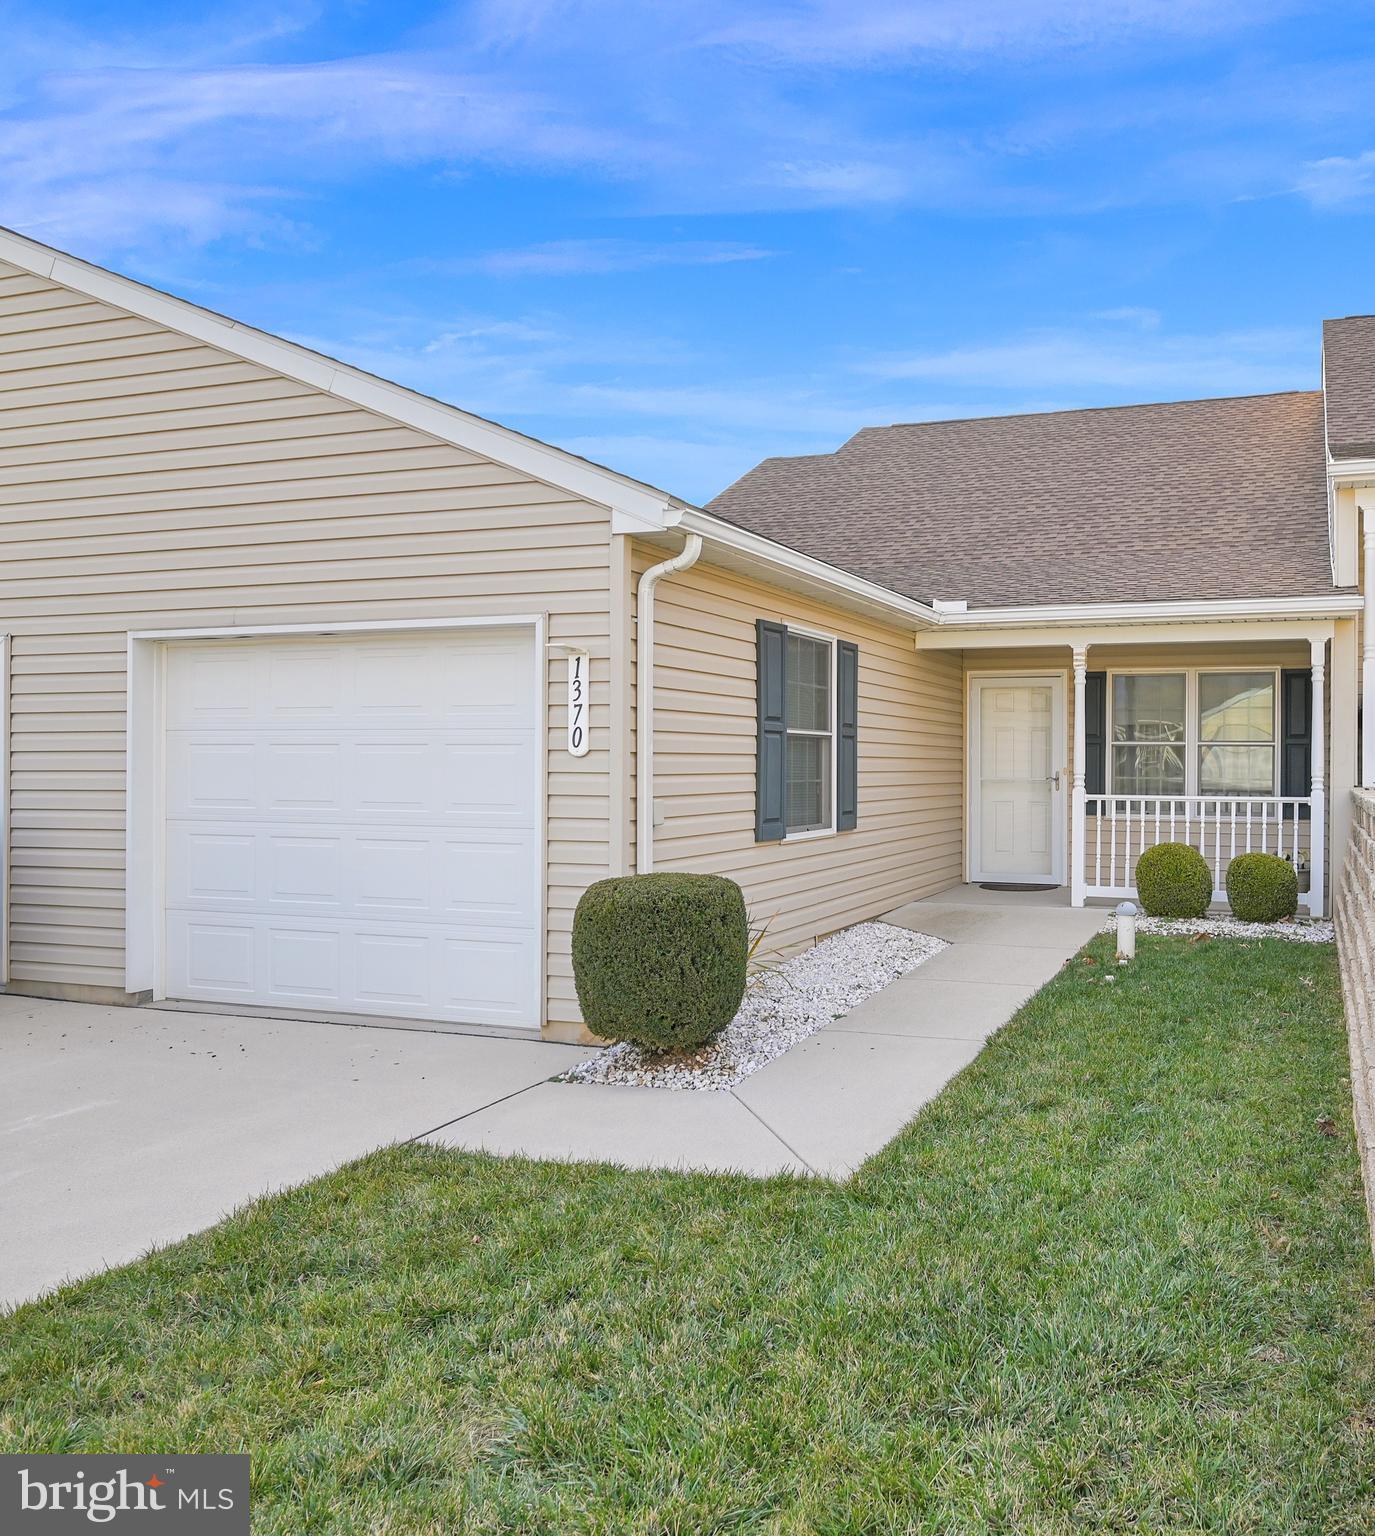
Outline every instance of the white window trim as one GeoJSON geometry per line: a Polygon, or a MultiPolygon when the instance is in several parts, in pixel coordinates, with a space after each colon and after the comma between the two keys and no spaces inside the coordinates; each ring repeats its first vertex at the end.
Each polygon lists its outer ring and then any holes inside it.
{"type": "Polygon", "coordinates": [[[783,621],[784,634],[791,634],[826,643],[829,648],[829,722],[830,758],[829,825],[795,831],[786,830],[786,772],[787,738],[791,735],[822,737],[827,733],[802,730],[794,732],[787,722],[787,698],[785,689],[784,716],[785,797],[784,801],[785,843],[802,842],[835,836],[837,832],[838,744],[837,686],[838,682],[838,637],[830,633],[783,621]]]}
{"type": "Polygon", "coordinates": [[[1231,800],[1278,797],[1280,793],[1281,757],[1281,731],[1280,667],[1239,663],[1228,666],[1187,667],[1176,666],[1122,667],[1108,670],[1105,716],[1105,796],[1117,799],[1174,798],[1170,793],[1148,796],[1116,789],[1114,781],[1115,747],[1131,743],[1117,743],[1114,732],[1115,679],[1119,676],[1184,676],[1186,683],[1185,739],[1180,744],[1185,754],[1185,785],[1177,797],[1231,800]],[[1253,795],[1202,795],[1198,788],[1202,743],[1199,716],[1199,678],[1204,676],[1240,672],[1271,675],[1272,679],[1272,749],[1273,769],[1270,789],[1253,795]]]}

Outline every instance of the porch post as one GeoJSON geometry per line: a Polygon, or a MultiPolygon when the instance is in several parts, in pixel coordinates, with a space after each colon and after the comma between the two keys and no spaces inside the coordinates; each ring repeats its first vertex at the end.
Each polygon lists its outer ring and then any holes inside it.
{"type": "Polygon", "coordinates": [[[1325,780],[1325,670],[1326,638],[1315,637],[1311,641],[1312,730],[1311,735],[1311,752],[1310,889],[1307,906],[1310,916],[1322,917],[1324,908],[1325,858],[1327,831],[1325,780]]]}
{"type": "Polygon", "coordinates": [[[1363,643],[1361,685],[1362,712],[1361,747],[1361,785],[1366,788],[1375,788],[1375,488],[1357,488],[1356,501],[1363,520],[1363,581],[1364,609],[1360,616],[1363,643]]]}
{"type": "Polygon", "coordinates": [[[1087,644],[1075,643],[1073,647],[1073,674],[1074,680],[1071,818],[1071,853],[1070,890],[1072,907],[1083,907],[1085,903],[1085,871],[1086,753],[1086,700],[1087,644]]]}

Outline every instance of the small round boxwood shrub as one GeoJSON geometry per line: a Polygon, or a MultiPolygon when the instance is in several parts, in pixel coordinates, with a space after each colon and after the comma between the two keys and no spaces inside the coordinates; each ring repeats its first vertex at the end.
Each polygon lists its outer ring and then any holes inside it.
{"type": "Polygon", "coordinates": [[[1212,875],[1202,855],[1190,845],[1176,842],[1165,842],[1146,849],[1139,858],[1136,869],[1136,885],[1142,906],[1149,916],[1164,918],[1192,918],[1205,916],[1212,897],[1212,875]]]}
{"type": "Polygon", "coordinates": [[[665,872],[602,880],[590,886],[579,901],[574,918],[572,952],[577,995],[587,1028],[604,1039],[633,1042],[652,1051],[694,1047],[706,1041],[732,1020],[740,1006],[746,982],[749,935],[744,898],[738,885],[723,877],[679,872],[665,872]]]}
{"type": "Polygon", "coordinates": [[[1229,862],[1226,877],[1226,893],[1234,916],[1241,921],[1268,923],[1293,916],[1298,908],[1298,874],[1289,862],[1276,855],[1258,852],[1241,854],[1229,862]]]}

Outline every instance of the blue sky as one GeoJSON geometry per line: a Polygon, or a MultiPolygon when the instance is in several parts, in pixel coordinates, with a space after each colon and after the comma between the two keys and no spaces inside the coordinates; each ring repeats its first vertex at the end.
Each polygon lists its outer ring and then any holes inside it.
{"type": "Polygon", "coordinates": [[[511,0],[463,5],[256,3],[195,6],[0,2],[0,222],[701,500],[768,454],[828,451],[866,423],[1317,386],[1319,321],[1326,315],[1375,310],[1375,16],[1369,3],[1306,6],[1274,0],[714,0],[511,0]]]}

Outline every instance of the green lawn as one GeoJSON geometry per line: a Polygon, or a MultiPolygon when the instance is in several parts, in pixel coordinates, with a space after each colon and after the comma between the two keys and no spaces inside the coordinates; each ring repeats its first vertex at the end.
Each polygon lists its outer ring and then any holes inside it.
{"type": "Polygon", "coordinates": [[[67,1290],[0,1323],[0,1450],[251,1450],[258,1532],[827,1533],[1255,1532],[1366,1536],[1375,1528],[1375,1295],[1349,1116],[1345,1046],[1333,955],[1329,946],[1143,938],[1137,964],[1111,974],[1104,938],[1066,969],[903,1136],[846,1187],[502,1162],[411,1148],[376,1155],[147,1261],[67,1290]]]}

